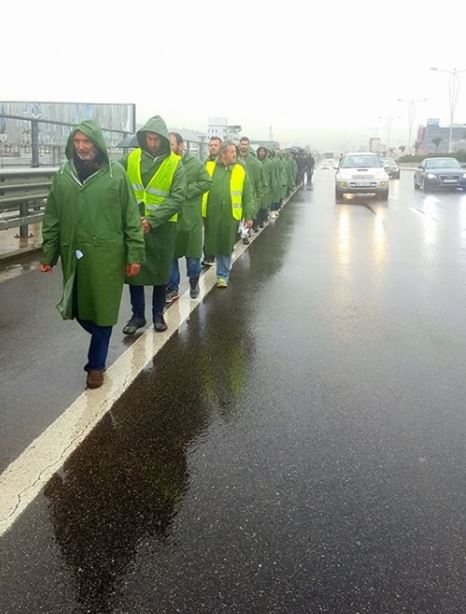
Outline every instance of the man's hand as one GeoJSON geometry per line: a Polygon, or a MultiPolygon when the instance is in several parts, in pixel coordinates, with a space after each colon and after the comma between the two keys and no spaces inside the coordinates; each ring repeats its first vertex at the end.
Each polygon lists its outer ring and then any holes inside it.
{"type": "Polygon", "coordinates": [[[144,234],[145,234],[149,233],[151,229],[151,225],[150,224],[146,218],[142,218],[141,220],[144,234]]]}
{"type": "Polygon", "coordinates": [[[251,220],[244,220],[244,226],[247,228],[251,228],[253,225],[253,221],[251,220]]]}
{"type": "Polygon", "coordinates": [[[53,269],[52,265],[40,263],[39,266],[39,268],[40,272],[45,273],[52,273],[53,269]]]}
{"type": "Polygon", "coordinates": [[[135,276],[140,272],[141,268],[141,264],[128,264],[126,267],[126,273],[127,277],[131,277],[135,276]]]}

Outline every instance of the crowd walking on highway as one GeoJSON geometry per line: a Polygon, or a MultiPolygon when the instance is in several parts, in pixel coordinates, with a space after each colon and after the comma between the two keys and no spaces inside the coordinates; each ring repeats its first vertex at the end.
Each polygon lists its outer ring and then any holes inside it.
{"type": "Polygon", "coordinates": [[[88,353],[86,387],[95,388],[102,386],[112,329],[117,322],[124,284],[128,286],[131,315],[123,330],[124,335],[133,335],[146,325],[145,286],[152,287],[152,320],[155,332],[164,332],[167,328],[164,313],[167,306],[178,299],[180,284],[180,259],[185,259],[190,298],[198,299],[201,269],[216,266],[217,288],[228,288],[234,246],[239,237],[247,245],[253,232],[258,232],[269,220],[277,217],[284,199],[303,183],[305,173],[312,178],[313,160],[311,156],[263,145],[254,152],[247,137],[242,137],[238,145],[214,136],[209,140],[209,156],[204,162],[186,151],[183,137],[177,133],[169,133],[165,122],[159,115],[149,119],[137,133],[138,146],[118,163],[110,160],[100,127],[90,119],[72,129],[66,148],[66,161],[54,178],[47,202],[43,226],[43,251],[39,269],[50,273],[60,257],[63,271],[63,295],[57,307],[64,319],[75,319],[91,336],[88,353]]]}

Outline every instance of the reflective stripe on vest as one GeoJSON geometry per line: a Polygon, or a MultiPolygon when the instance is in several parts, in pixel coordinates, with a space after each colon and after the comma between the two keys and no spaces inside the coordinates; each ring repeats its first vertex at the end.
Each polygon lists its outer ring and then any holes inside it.
{"type": "MultiPolygon", "coordinates": [[[[154,176],[150,180],[147,186],[144,188],[141,175],[141,166],[142,152],[141,148],[137,148],[128,156],[127,169],[127,173],[135,196],[138,203],[144,203],[144,215],[148,216],[160,206],[165,200],[168,197],[175,173],[181,158],[175,154],[171,154],[162,162],[154,176]]],[[[177,213],[170,218],[169,222],[177,222],[177,213]]]]}
{"type": "MultiPolygon", "coordinates": [[[[230,192],[232,211],[232,215],[235,220],[241,221],[243,209],[242,208],[242,197],[246,173],[244,168],[239,164],[235,164],[231,170],[230,187],[230,192]]],[[[202,215],[205,219],[207,215],[207,206],[209,191],[208,191],[203,194],[202,205],[202,215]]],[[[205,166],[210,177],[212,177],[216,166],[216,161],[207,161],[205,166]]]]}

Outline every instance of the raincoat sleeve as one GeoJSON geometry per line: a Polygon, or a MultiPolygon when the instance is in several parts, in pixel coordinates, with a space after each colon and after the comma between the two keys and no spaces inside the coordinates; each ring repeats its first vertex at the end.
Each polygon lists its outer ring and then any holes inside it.
{"type": "Polygon", "coordinates": [[[41,263],[44,264],[49,264],[53,266],[57,263],[60,252],[60,227],[54,189],[55,181],[53,181],[52,187],[48,196],[42,228],[43,241],[41,263]]]}
{"type": "Polygon", "coordinates": [[[254,204],[254,197],[250,181],[246,173],[243,189],[242,201],[243,211],[243,219],[247,220],[251,220],[253,218],[255,209],[254,204]]]}
{"type": "Polygon", "coordinates": [[[260,187],[261,185],[259,204],[259,208],[265,207],[267,203],[266,202],[267,196],[270,190],[268,173],[267,173],[266,169],[261,162],[261,174],[260,187]]]}
{"type": "Polygon", "coordinates": [[[174,175],[169,195],[162,204],[152,211],[150,215],[145,216],[151,227],[153,229],[168,222],[172,216],[181,212],[183,204],[186,198],[186,178],[185,171],[181,164],[179,164],[174,175]]]}
{"type": "Polygon", "coordinates": [[[120,161],[121,166],[122,165],[126,172],[127,172],[128,160],[129,154],[125,155],[120,161]]]}
{"type": "Polygon", "coordinates": [[[120,201],[122,204],[123,228],[125,240],[126,254],[126,260],[127,264],[142,264],[145,260],[145,245],[142,227],[137,203],[126,174],[122,174],[122,179],[120,183],[120,201]]]}
{"type": "Polygon", "coordinates": [[[256,213],[260,209],[263,202],[264,202],[264,198],[267,191],[267,186],[266,179],[262,163],[258,163],[257,167],[256,180],[256,213]]]}
{"type": "Polygon", "coordinates": [[[186,199],[191,200],[209,190],[211,185],[212,181],[205,167],[202,163],[199,163],[198,171],[197,175],[196,180],[187,185],[186,190],[186,199]]]}

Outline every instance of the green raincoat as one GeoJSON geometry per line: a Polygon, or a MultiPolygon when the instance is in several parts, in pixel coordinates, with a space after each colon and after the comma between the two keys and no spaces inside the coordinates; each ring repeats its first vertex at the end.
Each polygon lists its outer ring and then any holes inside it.
{"type": "Polygon", "coordinates": [[[280,170],[281,192],[281,201],[288,195],[288,177],[286,165],[286,161],[284,156],[281,152],[278,157],[280,161],[280,170]]]}
{"type": "Polygon", "coordinates": [[[262,205],[266,188],[263,169],[261,162],[249,151],[245,156],[239,155],[238,158],[238,162],[242,163],[246,169],[251,184],[251,188],[253,192],[254,200],[254,211],[253,218],[255,218],[262,205]]]}
{"type": "Polygon", "coordinates": [[[269,209],[273,201],[273,187],[275,179],[274,178],[274,165],[270,157],[270,150],[266,150],[269,151],[269,155],[259,162],[261,162],[263,174],[264,187],[263,200],[262,198],[261,208],[265,209],[269,209]]]}
{"type": "MultiPolygon", "coordinates": [[[[144,286],[163,285],[168,284],[172,262],[174,258],[177,224],[168,220],[175,214],[180,213],[185,199],[186,181],[185,172],[182,164],[180,162],[174,176],[169,195],[161,205],[149,215],[144,215],[144,204],[140,203],[140,215],[148,220],[152,230],[144,235],[146,251],[146,259],[140,273],[136,276],[125,279],[127,284],[138,286],[144,286]]],[[[141,175],[143,186],[147,185],[163,161],[170,153],[170,149],[167,126],[161,117],[153,116],[137,133],[137,138],[142,150],[141,169],[141,175]],[[144,132],[152,132],[161,136],[163,141],[160,155],[153,157],[144,150],[145,143],[144,132]]],[[[128,156],[122,162],[123,166],[127,169],[128,156]]]]}
{"type": "Polygon", "coordinates": [[[179,258],[184,256],[190,258],[200,258],[202,255],[202,238],[203,232],[202,209],[202,197],[203,193],[209,190],[211,185],[211,179],[208,174],[204,164],[197,158],[186,152],[182,159],[182,163],[185,171],[186,179],[186,199],[183,204],[182,212],[178,217],[177,230],[175,248],[175,258],[179,258]]]}
{"type": "MultiPolygon", "coordinates": [[[[239,222],[233,218],[230,190],[231,167],[225,167],[222,163],[217,163],[212,178],[212,182],[207,201],[207,214],[205,220],[205,229],[204,250],[206,254],[215,255],[231,256],[236,239],[239,222]]],[[[254,200],[249,178],[246,173],[242,197],[243,219],[251,220],[254,213],[254,200]]]]}
{"type": "Polygon", "coordinates": [[[125,272],[126,264],[138,264],[144,262],[144,241],[136,202],[126,175],[120,164],[109,161],[107,150],[99,125],[92,121],[84,121],[73,129],[69,137],[65,151],[67,160],[60,171],[55,175],[47,201],[42,231],[43,235],[43,250],[41,263],[55,265],[60,256],[63,270],[64,289],[62,301],[56,306],[64,319],[73,319],[72,299],[74,283],[77,279],[78,318],[89,320],[101,326],[111,326],[117,323],[125,272]],[[103,153],[104,161],[100,169],[81,184],[73,162],[74,134],[79,130],[103,153]]]}

